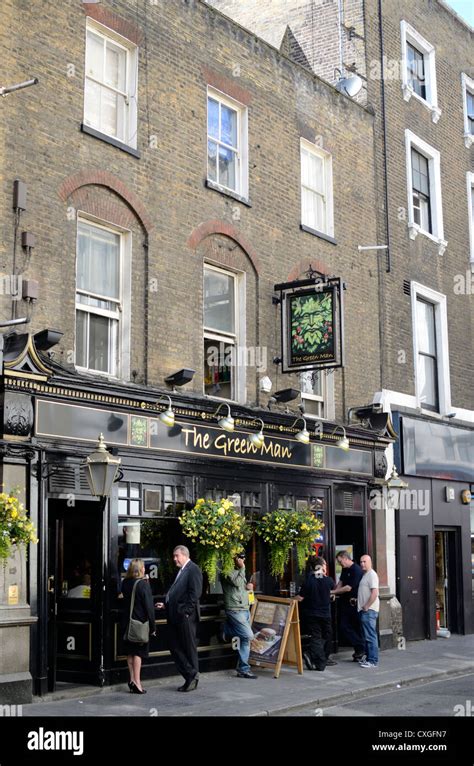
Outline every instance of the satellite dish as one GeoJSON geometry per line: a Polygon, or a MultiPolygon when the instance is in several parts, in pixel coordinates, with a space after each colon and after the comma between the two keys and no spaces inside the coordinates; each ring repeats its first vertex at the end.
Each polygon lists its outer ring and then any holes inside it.
{"type": "Polygon", "coordinates": [[[362,85],[362,79],[356,74],[352,74],[351,76],[343,78],[341,77],[335,87],[337,91],[343,93],[348,96],[352,98],[356,96],[361,89],[362,85]]]}

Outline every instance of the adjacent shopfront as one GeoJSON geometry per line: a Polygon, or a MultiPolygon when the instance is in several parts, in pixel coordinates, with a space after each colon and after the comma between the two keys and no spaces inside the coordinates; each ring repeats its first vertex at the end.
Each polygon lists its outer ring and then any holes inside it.
{"type": "Polygon", "coordinates": [[[396,514],[397,528],[397,572],[398,594],[403,610],[404,636],[409,640],[434,638],[452,633],[473,633],[472,570],[470,488],[474,479],[474,430],[397,414],[394,418],[395,426],[402,434],[396,449],[397,466],[408,486],[402,493],[396,514]]]}
{"type": "MultiPolygon", "coordinates": [[[[351,548],[357,557],[371,546],[371,520],[367,512],[369,491],[376,477],[383,478],[386,468],[384,453],[388,439],[361,428],[348,430],[350,450],[339,449],[332,424],[308,444],[299,443],[289,415],[231,407],[237,425],[231,434],[219,428],[213,401],[173,393],[175,424],[170,429],[157,417],[164,407],[148,389],[120,387],[57,374],[41,381],[25,371],[5,377],[5,406],[10,418],[4,422],[4,440],[22,448],[15,460],[26,464],[28,503],[41,540],[30,562],[29,584],[32,612],[38,619],[32,630],[32,671],[35,693],[44,694],[62,680],[101,685],[125,680],[127,670],[119,627],[121,606],[120,586],[131,558],[143,557],[155,600],[162,599],[175,575],[171,552],[176,544],[185,542],[178,519],[180,512],[201,497],[217,499],[228,496],[253,525],[268,510],[309,507],[326,525],[315,543],[334,573],[335,546],[351,548]],[[121,458],[121,473],[106,504],[91,497],[82,465],[94,448],[101,432],[110,451],[121,458]],[[256,448],[246,437],[255,429],[255,413],[264,420],[265,445],[256,448]]],[[[199,650],[202,671],[232,664],[230,648],[219,641],[219,627],[223,618],[220,585],[204,583],[199,650]]],[[[247,571],[258,594],[294,596],[301,581],[293,556],[282,579],[269,577],[263,544],[254,532],[247,546],[247,571]]],[[[152,641],[143,674],[145,678],[175,672],[168,650],[167,627],[157,611],[157,637],[152,641]]]]}

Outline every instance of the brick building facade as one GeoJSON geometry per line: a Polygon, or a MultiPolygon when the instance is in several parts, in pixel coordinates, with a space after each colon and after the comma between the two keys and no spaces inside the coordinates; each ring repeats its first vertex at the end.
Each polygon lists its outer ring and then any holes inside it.
{"type": "MultiPolygon", "coordinates": [[[[438,627],[459,632],[472,630],[470,538],[474,529],[464,491],[472,487],[474,392],[472,386],[473,319],[472,282],[473,257],[472,154],[473,66],[472,29],[443,2],[365,1],[355,12],[357,19],[347,25],[347,14],[355,11],[354,3],[286,3],[278,14],[279,32],[288,25],[316,72],[333,83],[334,76],[320,65],[322,55],[334,63],[336,40],[353,40],[354,53],[342,48],[346,66],[351,57],[364,81],[365,100],[374,110],[376,178],[377,244],[388,246],[387,251],[367,252],[362,257],[381,263],[381,386],[366,396],[392,413],[401,437],[393,455],[398,471],[404,474],[414,498],[427,492],[426,514],[415,508],[387,512],[377,535],[388,555],[383,575],[391,591],[398,594],[406,615],[404,630],[408,638],[436,637],[438,627]],[[432,334],[431,351],[424,347],[424,331],[432,334]],[[454,594],[463,593],[461,609],[454,594]],[[332,24],[332,45],[326,38],[332,24]]],[[[272,28],[269,7],[259,3],[213,0],[215,6],[264,35],[272,28]]],[[[284,38],[272,41],[278,46],[284,38]]]]}

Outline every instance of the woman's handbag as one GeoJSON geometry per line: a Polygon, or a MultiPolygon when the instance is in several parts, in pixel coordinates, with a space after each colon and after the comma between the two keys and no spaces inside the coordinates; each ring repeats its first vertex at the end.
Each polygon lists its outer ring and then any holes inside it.
{"type": "Polygon", "coordinates": [[[138,579],[134,584],[132,593],[129,620],[127,629],[124,635],[124,640],[134,643],[144,644],[149,642],[149,622],[142,623],[138,620],[132,619],[135,597],[135,591],[139,581],[138,579]]]}

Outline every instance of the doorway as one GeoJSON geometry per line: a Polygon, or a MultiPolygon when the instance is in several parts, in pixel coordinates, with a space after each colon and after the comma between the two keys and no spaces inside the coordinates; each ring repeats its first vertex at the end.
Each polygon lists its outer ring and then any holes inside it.
{"type": "Polygon", "coordinates": [[[406,559],[405,592],[406,596],[403,613],[404,623],[404,634],[407,640],[422,640],[428,638],[426,612],[426,564],[426,537],[417,535],[409,535],[406,539],[406,559]]]}
{"type": "Polygon", "coordinates": [[[453,633],[459,633],[458,599],[456,595],[457,591],[456,530],[435,530],[435,589],[436,607],[437,627],[447,629],[453,633]]]}
{"type": "Polygon", "coordinates": [[[48,691],[54,691],[57,681],[102,685],[103,681],[101,665],[103,566],[102,539],[103,514],[97,510],[97,503],[78,502],[72,507],[68,507],[65,501],[49,500],[48,545],[48,691]]]}

